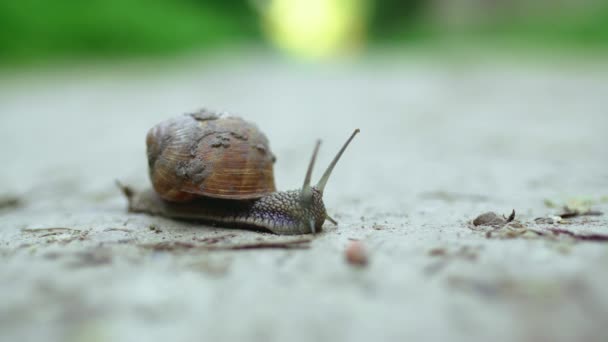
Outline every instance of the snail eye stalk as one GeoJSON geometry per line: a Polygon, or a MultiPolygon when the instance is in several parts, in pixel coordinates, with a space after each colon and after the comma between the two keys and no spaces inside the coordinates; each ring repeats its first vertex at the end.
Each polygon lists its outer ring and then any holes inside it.
{"type": "Polygon", "coordinates": [[[360,131],[359,129],[355,129],[355,130],[334,158],[321,178],[316,186],[316,187],[322,194],[324,191],[324,189],[334,168],[344,152],[350,143],[354,138],[360,131]]]}
{"type": "Polygon", "coordinates": [[[314,166],[318,153],[320,147],[321,141],[317,140],[305,177],[300,196],[300,198],[303,204],[308,205],[312,202],[312,198],[313,194],[311,184],[310,186],[311,181],[312,173],[314,166]]]}

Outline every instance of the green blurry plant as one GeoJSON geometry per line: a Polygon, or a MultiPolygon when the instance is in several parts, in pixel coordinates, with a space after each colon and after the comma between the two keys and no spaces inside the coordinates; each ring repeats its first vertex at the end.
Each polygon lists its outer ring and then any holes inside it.
{"type": "Polygon", "coordinates": [[[8,0],[0,2],[0,60],[38,60],[46,58],[69,58],[142,55],[147,54],[168,54],[191,49],[208,49],[238,41],[253,39],[258,35],[257,22],[251,8],[243,1],[225,1],[167,0],[146,1],[140,0],[91,0],[87,1],[69,0],[48,1],[44,0],[8,0]]]}
{"type": "Polygon", "coordinates": [[[372,28],[372,37],[380,43],[394,44],[400,42],[411,44],[434,44],[444,42],[452,42],[497,45],[506,44],[510,46],[516,45],[526,48],[538,49],[559,47],[567,49],[608,49],[608,3],[581,4],[579,9],[573,11],[548,5],[546,10],[505,12],[485,13],[474,15],[461,25],[452,25],[442,22],[442,18],[432,11],[437,10],[430,7],[431,2],[424,0],[381,0],[377,2],[377,11],[372,28]],[[381,4],[390,4],[391,6],[380,7],[381,4]]]}
{"type": "MultiPolygon", "coordinates": [[[[258,15],[251,2],[268,0],[88,0],[5,0],[0,2],[0,63],[44,62],[52,60],[160,55],[169,55],[195,50],[204,51],[232,44],[262,40],[258,15]]],[[[375,43],[401,46],[415,44],[431,45],[455,38],[459,41],[488,42],[495,44],[515,41],[525,46],[579,48],[599,47],[608,49],[608,4],[592,10],[571,14],[554,15],[548,12],[515,18],[507,16],[493,18],[480,25],[473,25],[461,30],[443,27],[434,17],[428,0],[377,0],[373,3],[368,37],[375,43]]]]}

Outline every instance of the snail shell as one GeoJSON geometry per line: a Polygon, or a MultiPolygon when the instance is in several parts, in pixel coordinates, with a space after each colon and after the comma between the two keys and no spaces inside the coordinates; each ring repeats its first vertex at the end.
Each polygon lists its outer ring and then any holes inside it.
{"type": "Polygon", "coordinates": [[[251,199],[260,198],[276,191],[273,170],[275,158],[270,149],[267,137],[254,125],[240,118],[229,116],[224,117],[204,110],[193,114],[188,114],[164,121],[150,129],[146,138],[149,173],[153,187],[158,195],[165,200],[176,202],[189,201],[201,196],[224,199],[251,199]]]}

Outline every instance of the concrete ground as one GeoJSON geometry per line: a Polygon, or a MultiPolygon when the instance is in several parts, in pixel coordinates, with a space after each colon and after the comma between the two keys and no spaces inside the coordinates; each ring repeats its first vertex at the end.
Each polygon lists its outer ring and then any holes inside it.
{"type": "Polygon", "coordinates": [[[608,244],[599,241],[608,231],[607,215],[574,217],[558,223],[535,223],[534,218],[558,214],[561,209],[546,206],[574,198],[595,210],[608,212],[608,65],[580,63],[424,61],[420,59],[375,59],[358,63],[319,66],[296,64],[260,57],[141,66],[82,68],[52,72],[5,75],[0,82],[0,152],[4,156],[0,176],[0,341],[312,341],[440,340],[463,341],[604,341],[608,314],[608,244]],[[362,130],[342,159],[327,187],[325,201],[329,213],[339,220],[337,228],[327,222],[323,234],[293,238],[126,213],[126,202],[114,184],[117,179],[141,189],[148,185],[144,147],[146,129],[162,119],[203,107],[232,112],[258,124],[269,138],[276,157],[275,174],[279,189],[299,188],[316,138],[323,139],[315,180],[354,127],[362,130]],[[471,226],[470,221],[486,210],[508,215],[515,208],[518,225],[500,228],[471,226]],[[367,248],[369,263],[362,268],[345,262],[345,248],[355,238],[367,248]],[[312,238],[297,249],[228,250],[243,244],[291,241],[312,238]]]}

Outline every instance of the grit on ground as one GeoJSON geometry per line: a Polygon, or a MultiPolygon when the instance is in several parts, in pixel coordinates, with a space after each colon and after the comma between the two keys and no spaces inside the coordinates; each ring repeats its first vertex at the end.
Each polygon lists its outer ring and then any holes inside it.
{"type": "Polygon", "coordinates": [[[552,221],[567,202],[608,213],[608,135],[608,66],[599,64],[481,63],[462,64],[412,60],[324,66],[294,65],[253,58],[199,65],[195,63],[154,67],[83,70],[4,77],[0,82],[0,146],[4,161],[0,173],[1,204],[0,215],[0,328],[2,340],[94,341],[186,341],[348,340],[353,341],[424,339],[460,341],[513,340],[543,341],[602,340],[608,315],[608,243],[588,237],[608,234],[607,216],[577,216],[552,221]],[[126,201],[114,183],[117,179],[140,189],[149,186],[144,143],[146,130],[160,120],[203,107],[231,112],[257,124],[267,135],[276,158],[275,171],[277,187],[283,190],[300,188],[315,140],[323,139],[314,180],[355,127],[362,130],[343,157],[326,188],[325,205],[339,226],[327,222],[318,236],[286,237],[126,213],[126,201]],[[472,219],[490,210],[506,217],[515,209],[516,215],[509,225],[473,226],[472,219]],[[367,263],[347,263],[347,245],[365,246],[367,263]]]}

